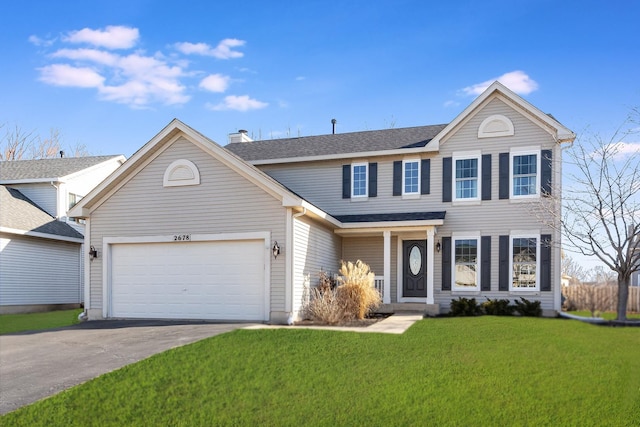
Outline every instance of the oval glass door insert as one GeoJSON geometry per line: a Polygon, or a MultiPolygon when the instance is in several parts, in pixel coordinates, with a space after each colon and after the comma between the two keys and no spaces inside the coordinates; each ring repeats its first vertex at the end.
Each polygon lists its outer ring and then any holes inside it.
{"type": "Polygon", "coordinates": [[[410,252],[409,257],[409,267],[411,272],[414,276],[418,275],[421,269],[422,259],[422,255],[420,250],[418,246],[413,246],[410,252]]]}

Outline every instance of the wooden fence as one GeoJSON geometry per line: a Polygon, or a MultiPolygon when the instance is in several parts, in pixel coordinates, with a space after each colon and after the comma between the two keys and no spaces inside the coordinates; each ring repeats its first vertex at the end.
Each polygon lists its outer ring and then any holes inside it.
{"type": "MultiPolygon", "coordinates": [[[[570,310],[586,310],[603,312],[606,311],[617,311],[617,285],[571,285],[562,287],[562,293],[565,299],[563,307],[570,310]]],[[[627,312],[640,312],[640,287],[635,286],[629,288],[629,295],[627,307],[627,312]]]]}

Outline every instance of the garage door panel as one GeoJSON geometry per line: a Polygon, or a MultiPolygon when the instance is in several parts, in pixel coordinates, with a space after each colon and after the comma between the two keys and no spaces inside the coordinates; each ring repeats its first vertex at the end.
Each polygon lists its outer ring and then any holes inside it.
{"type": "Polygon", "coordinates": [[[149,318],[213,319],[220,320],[265,320],[265,293],[264,240],[247,241],[163,243],[143,244],[113,244],[111,250],[112,263],[111,286],[112,304],[111,317],[149,318]]]}

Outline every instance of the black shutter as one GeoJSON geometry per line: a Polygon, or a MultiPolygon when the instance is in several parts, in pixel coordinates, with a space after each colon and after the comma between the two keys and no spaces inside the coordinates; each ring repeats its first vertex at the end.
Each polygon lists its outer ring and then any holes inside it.
{"type": "Polygon", "coordinates": [[[445,202],[452,202],[452,157],[447,157],[443,159],[443,175],[442,190],[443,188],[442,201],[445,202]]]}
{"type": "Polygon", "coordinates": [[[500,235],[499,238],[499,291],[508,291],[509,289],[510,276],[509,271],[509,235],[500,235]]]}
{"type": "Polygon", "coordinates": [[[540,250],[540,291],[551,291],[551,234],[541,235],[540,250]]]}
{"type": "Polygon", "coordinates": [[[400,196],[402,193],[402,161],[393,161],[393,196],[400,196]]]}
{"type": "Polygon", "coordinates": [[[422,159],[421,162],[421,194],[425,195],[430,194],[430,159],[422,159]]]}
{"type": "Polygon", "coordinates": [[[342,184],[342,198],[350,198],[351,196],[351,165],[343,165],[342,184]]]}
{"type": "Polygon", "coordinates": [[[492,191],[491,186],[491,176],[492,172],[491,167],[491,154],[482,155],[482,200],[491,200],[491,195],[492,191]]]}
{"type": "Polygon", "coordinates": [[[481,239],[481,278],[480,276],[481,290],[484,291],[491,291],[491,236],[482,236],[481,239]]]}
{"type": "Polygon", "coordinates": [[[542,150],[541,155],[541,194],[544,196],[550,196],[552,193],[552,150],[542,150]]]}
{"type": "Polygon", "coordinates": [[[442,290],[451,290],[451,237],[443,237],[442,240],[442,290]]]}
{"type": "Polygon", "coordinates": [[[499,153],[499,199],[509,199],[509,153],[499,153]]]}
{"type": "Polygon", "coordinates": [[[368,167],[369,169],[369,178],[368,182],[369,190],[369,194],[368,192],[369,197],[377,197],[377,176],[378,164],[376,163],[369,163],[368,167]]]}

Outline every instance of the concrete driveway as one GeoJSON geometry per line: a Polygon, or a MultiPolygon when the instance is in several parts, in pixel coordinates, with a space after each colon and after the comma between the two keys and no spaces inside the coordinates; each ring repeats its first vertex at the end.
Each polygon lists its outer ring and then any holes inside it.
{"type": "Polygon", "coordinates": [[[103,374],[169,349],[250,325],[246,324],[235,324],[195,322],[145,321],[131,321],[113,320],[87,322],[74,326],[39,332],[20,333],[0,336],[0,414],[6,413],[103,374]]]}

